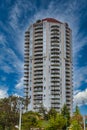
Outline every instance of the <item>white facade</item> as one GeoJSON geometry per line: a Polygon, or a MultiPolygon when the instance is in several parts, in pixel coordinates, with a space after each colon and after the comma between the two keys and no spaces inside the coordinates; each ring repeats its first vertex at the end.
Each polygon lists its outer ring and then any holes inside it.
{"type": "Polygon", "coordinates": [[[73,93],[72,78],[72,46],[71,48],[72,41],[71,30],[68,25],[67,23],[62,23],[54,19],[50,18],[45,18],[47,19],[40,20],[35,23],[31,26],[29,28],[25,33],[25,50],[24,57],[25,61],[24,66],[24,84],[25,88],[26,98],[30,98],[30,100],[29,109],[38,111],[41,106],[42,105],[48,109],[53,108],[57,110],[59,112],[64,104],[66,104],[70,111],[71,113],[72,111],[72,97],[73,93]]]}

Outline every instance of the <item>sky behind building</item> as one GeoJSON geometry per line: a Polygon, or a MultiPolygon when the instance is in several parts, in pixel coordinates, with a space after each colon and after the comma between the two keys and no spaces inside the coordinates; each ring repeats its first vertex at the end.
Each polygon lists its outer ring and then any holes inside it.
{"type": "Polygon", "coordinates": [[[85,112],[87,115],[87,62],[87,25],[86,27],[87,21],[87,4],[86,0],[60,0],[32,0],[14,0],[16,1],[10,0],[1,0],[0,3],[0,97],[4,97],[12,94],[19,95],[24,95],[23,90],[23,69],[24,57],[23,59],[24,51],[24,33],[28,26],[36,21],[36,20],[41,19],[48,17],[50,17],[58,19],[58,20],[63,22],[67,22],[72,30],[72,34],[73,58],[73,68],[74,74],[73,78],[74,86],[74,107],[76,103],[77,104],[80,105],[81,112],[84,114],[85,112]]]}

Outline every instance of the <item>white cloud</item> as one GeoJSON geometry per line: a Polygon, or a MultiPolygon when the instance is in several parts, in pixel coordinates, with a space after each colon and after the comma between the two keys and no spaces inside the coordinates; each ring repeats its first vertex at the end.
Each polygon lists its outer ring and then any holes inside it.
{"type": "Polygon", "coordinates": [[[9,15],[10,13],[9,18],[9,23],[14,30],[16,29],[17,32],[21,32],[19,31],[23,29],[21,28],[20,28],[23,23],[23,26],[21,27],[24,27],[23,21],[25,20],[27,12],[32,11],[35,9],[34,3],[33,3],[30,1],[28,1],[22,0],[22,2],[20,1],[15,2],[11,9],[9,15]],[[19,20],[21,17],[25,17],[21,19],[23,20],[20,22],[19,21],[19,20]]]}
{"type": "Polygon", "coordinates": [[[87,104],[87,89],[83,90],[85,91],[79,91],[74,97],[74,104],[82,105],[87,104]]]}
{"type": "Polygon", "coordinates": [[[0,98],[4,98],[9,96],[8,95],[7,89],[0,89],[0,98]]]}
{"type": "Polygon", "coordinates": [[[87,66],[83,66],[85,67],[75,68],[74,73],[74,87],[76,88],[80,88],[82,84],[82,83],[87,81],[87,66]]]}
{"type": "Polygon", "coordinates": [[[16,84],[15,88],[20,90],[23,89],[23,77],[19,80],[18,84],[16,84]]]}
{"type": "Polygon", "coordinates": [[[0,44],[5,45],[6,42],[6,38],[4,34],[0,33],[0,44]]]}
{"type": "Polygon", "coordinates": [[[0,54],[1,52],[0,59],[0,69],[7,73],[11,73],[16,72],[22,73],[23,71],[23,62],[19,59],[17,55],[14,51],[15,50],[13,50],[10,48],[6,46],[5,45],[3,49],[0,49],[0,54]]]}
{"type": "Polygon", "coordinates": [[[14,93],[14,95],[18,96],[22,96],[23,98],[24,94],[24,90],[23,81],[23,77],[21,77],[18,82],[15,86],[14,93]]]}
{"type": "Polygon", "coordinates": [[[12,9],[10,13],[9,22],[13,29],[17,29],[18,27],[18,18],[20,17],[20,13],[21,13],[17,3],[16,3],[12,9]]]}

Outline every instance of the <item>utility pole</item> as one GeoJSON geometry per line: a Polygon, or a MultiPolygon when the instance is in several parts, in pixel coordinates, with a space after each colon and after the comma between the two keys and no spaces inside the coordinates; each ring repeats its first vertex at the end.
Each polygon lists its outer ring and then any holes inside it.
{"type": "Polygon", "coordinates": [[[18,103],[19,109],[19,124],[18,129],[21,130],[21,125],[22,113],[23,104],[23,100],[19,97],[18,103]]]}
{"type": "Polygon", "coordinates": [[[21,104],[20,102],[19,108],[20,106],[20,109],[19,112],[20,110],[19,115],[19,130],[21,130],[21,119],[22,113],[21,104]]]}

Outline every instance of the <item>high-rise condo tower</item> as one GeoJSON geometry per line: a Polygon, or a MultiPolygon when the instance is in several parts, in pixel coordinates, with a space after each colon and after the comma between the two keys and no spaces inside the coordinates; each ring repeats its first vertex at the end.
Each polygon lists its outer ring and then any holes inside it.
{"type": "Polygon", "coordinates": [[[53,108],[55,108],[59,113],[64,104],[66,104],[72,114],[72,107],[73,97],[72,99],[73,93],[72,74],[72,32],[67,23],[63,23],[55,19],[51,18],[47,18],[45,19],[39,20],[35,23],[31,25],[25,33],[25,38],[24,57],[24,81],[25,93],[26,99],[30,99],[28,109],[38,111],[42,105],[48,109],[53,108]]]}

